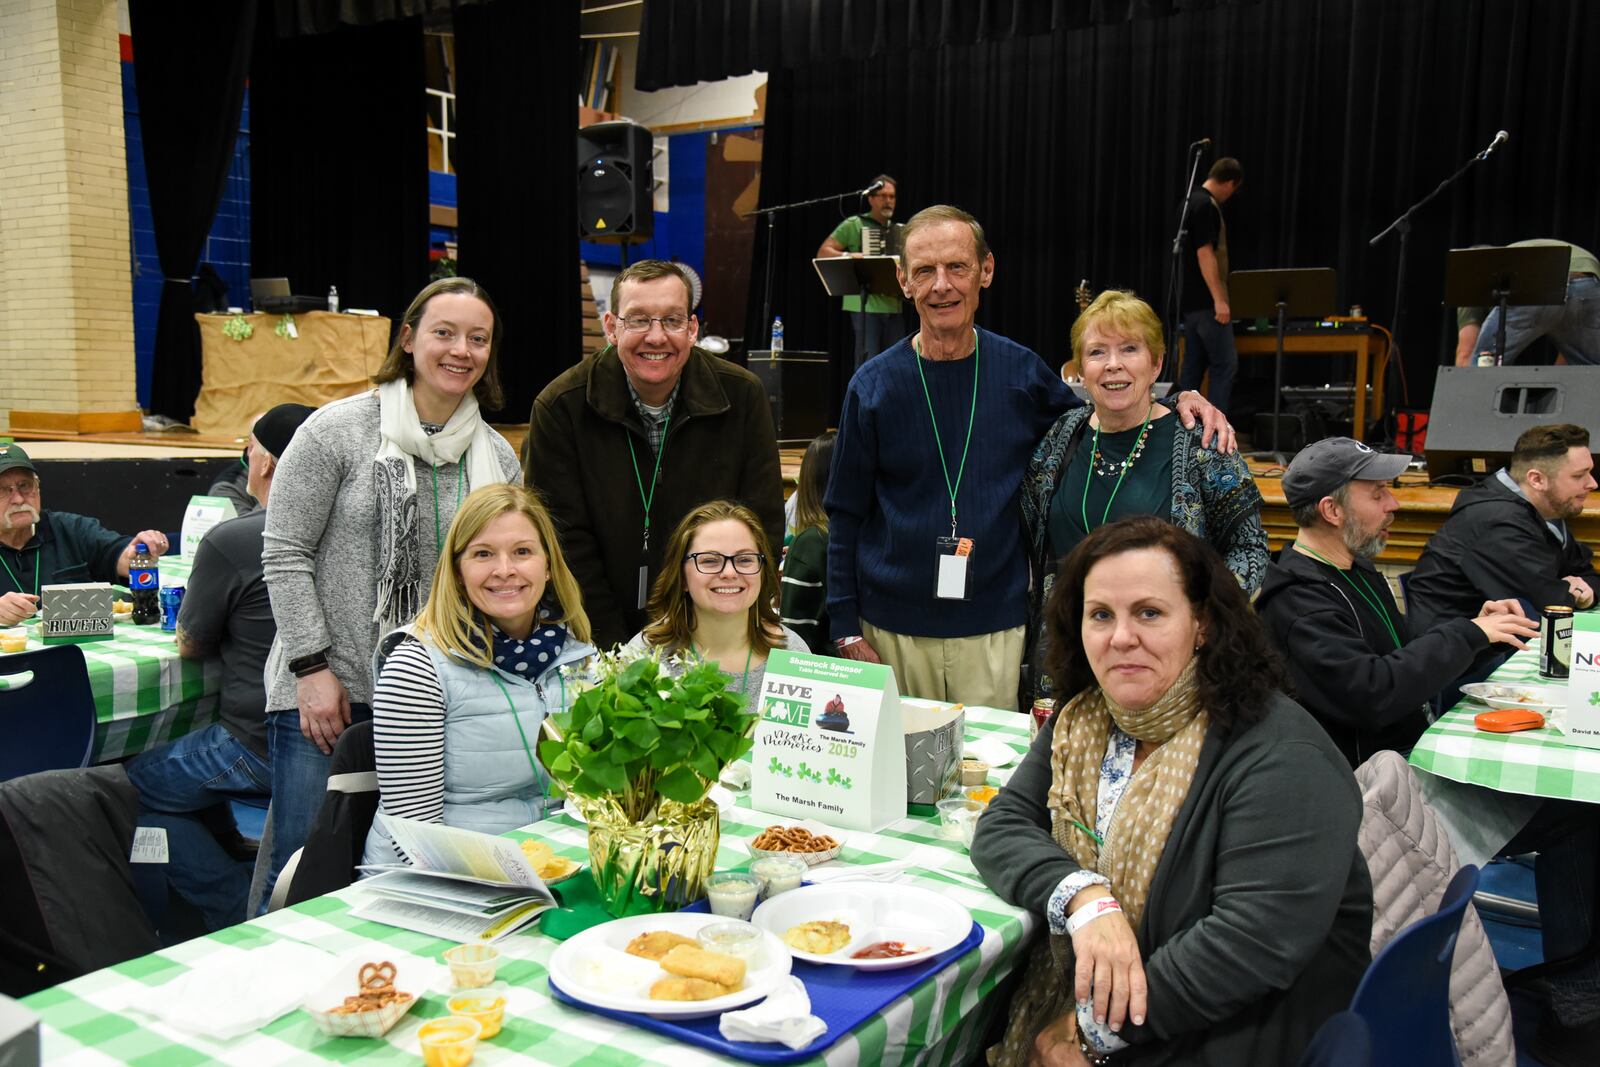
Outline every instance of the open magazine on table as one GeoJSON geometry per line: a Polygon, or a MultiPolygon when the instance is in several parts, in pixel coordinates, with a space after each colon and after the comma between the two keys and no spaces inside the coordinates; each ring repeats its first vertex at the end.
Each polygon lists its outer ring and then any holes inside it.
{"type": "Polygon", "coordinates": [[[378,813],[376,817],[411,863],[363,865],[358,869],[376,874],[358,884],[371,892],[368,899],[352,910],[353,916],[460,942],[495,942],[520,929],[557,902],[516,841],[484,833],[378,813]]]}

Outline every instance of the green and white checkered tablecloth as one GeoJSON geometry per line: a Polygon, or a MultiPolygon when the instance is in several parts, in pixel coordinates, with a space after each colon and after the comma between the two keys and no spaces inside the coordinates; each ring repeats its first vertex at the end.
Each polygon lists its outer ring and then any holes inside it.
{"type": "MultiPolygon", "coordinates": [[[[143,989],[168,983],[202,961],[230,959],[248,968],[251,950],[287,937],[337,954],[369,949],[377,960],[397,951],[435,959],[451,942],[351,918],[351,910],[364,891],[354,887],[84,977],[27,998],[23,1003],[43,1018],[43,1061],[57,1067],[107,1067],[118,1063],[173,1067],[204,1063],[238,1067],[349,1062],[414,1064],[420,1061],[416,1032],[422,1021],[447,1014],[444,994],[429,992],[385,1038],[327,1038],[304,1011],[297,1009],[250,1035],[224,1041],[193,1037],[127,1008],[143,989]]],[[[920,861],[912,881],[965,904],[985,931],[980,946],[895,1001],[810,1062],[831,1067],[903,1063],[966,1064],[978,1053],[985,1027],[1002,1005],[992,995],[1020,961],[1020,951],[1036,924],[1031,914],[1006,904],[980,885],[964,847],[940,836],[936,820],[910,816],[875,834],[850,832],[841,859],[854,864],[914,856],[920,861]]],[[[683,1067],[739,1062],[553,1001],[546,983],[548,962],[557,942],[526,930],[499,944],[504,957],[497,976],[511,984],[502,1034],[478,1046],[477,1066],[548,1064],[563,1067],[620,1067],[639,1063],[683,1067]]],[[[746,794],[724,821],[718,868],[741,868],[750,858],[739,843],[778,819],[752,811],[746,794]]],[[[967,709],[967,738],[1000,737],[1021,754],[1028,744],[1027,716],[988,709],[967,709]]],[[[562,855],[586,861],[586,829],[563,813],[515,834],[545,839],[562,855]]],[[[1006,778],[1014,766],[995,772],[994,781],[1006,778]]]]}
{"type": "MultiPolygon", "coordinates": [[[[1559,733],[1550,727],[1504,735],[1478,731],[1474,724],[1475,715],[1488,708],[1465,699],[1431,725],[1410,754],[1411,766],[1452,780],[1506,792],[1549,798],[1571,799],[1600,803],[1600,750],[1565,744],[1559,733]]],[[[1527,650],[1517,653],[1492,675],[1492,681],[1549,684],[1538,676],[1538,641],[1534,639],[1527,650]]]]}
{"type": "MultiPolygon", "coordinates": [[[[142,626],[118,622],[113,639],[81,643],[96,710],[97,724],[93,752],[94,762],[105,762],[131,756],[183,736],[214,721],[218,714],[221,668],[219,659],[185,660],[178,656],[175,635],[154,625],[142,626]]],[[[29,651],[42,647],[35,626],[29,630],[29,651]]]]}

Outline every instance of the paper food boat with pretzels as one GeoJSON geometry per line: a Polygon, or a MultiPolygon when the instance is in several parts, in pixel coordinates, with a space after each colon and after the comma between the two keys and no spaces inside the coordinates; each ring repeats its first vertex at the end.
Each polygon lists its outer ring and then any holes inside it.
{"type": "Polygon", "coordinates": [[[417,995],[400,987],[420,988],[426,985],[421,974],[401,974],[396,964],[387,960],[364,962],[349,962],[339,967],[333,977],[306,1001],[306,1010],[326,1034],[342,1037],[382,1037],[415,1004],[417,995]]]}

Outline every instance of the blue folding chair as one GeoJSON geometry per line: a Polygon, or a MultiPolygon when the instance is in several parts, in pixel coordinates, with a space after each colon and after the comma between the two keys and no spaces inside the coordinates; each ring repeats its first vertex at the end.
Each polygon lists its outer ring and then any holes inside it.
{"type": "Polygon", "coordinates": [[[1370,1031],[1364,1019],[1353,1011],[1346,1010],[1331,1016],[1318,1030],[1299,1062],[1299,1067],[1368,1067],[1372,1062],[1372,1040],[1370,1031]]]}
{"type": "Polygon", "coordinates": [[[0,782],[42,771],[84,767],[90,763],[96,726],[95,704],[82,651],[77,645],[66,644],[0,657],[0,782]]]}
{"type": "Polygon", "coordinates": [[[1460,1062],[1449,1018],[1449,983],[1457,938],[1465,909],[1477,888],[1480,871],[1470,864],[1457,871],[1446,888],[1438,910],[1404,928],[1379,952],[1363,976],[1349,1008],[1366,1021],[1372,1040],[1371,1067],[1459,1067],[1460,1062]]]}

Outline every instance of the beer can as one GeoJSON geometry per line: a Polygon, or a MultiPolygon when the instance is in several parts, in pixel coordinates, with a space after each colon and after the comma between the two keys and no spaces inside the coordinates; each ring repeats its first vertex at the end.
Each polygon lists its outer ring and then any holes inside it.
{"type": "Polygon", "coordinates": [[[1541,612],[1539,672],[1541,677],[1556,679],[1568,679],[1574,620],[1573,608],[1561,605],[1545,606],[1541,612]]]}
{"type": "Polygon", "coordinates": [[[1029,725],[1030,741],[1037,737],[1040,731],[1045,729],[1051,717],[1055,712],[1055,705],[1052,699],[1040,699],[1034,701],[1031,708],[1029,725]]]}
{"type": "Polygon", "coordinates": [[[185,591],[185,586],[164,586],[160,588],[161,629],[170,632],[175,631],[179,612],[185,591]]]}

